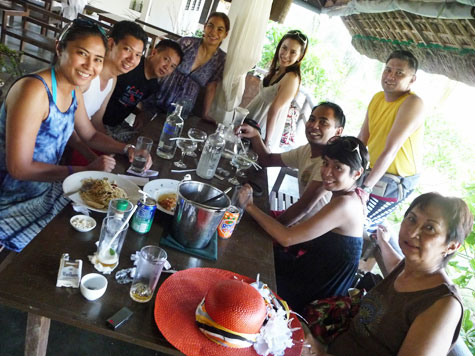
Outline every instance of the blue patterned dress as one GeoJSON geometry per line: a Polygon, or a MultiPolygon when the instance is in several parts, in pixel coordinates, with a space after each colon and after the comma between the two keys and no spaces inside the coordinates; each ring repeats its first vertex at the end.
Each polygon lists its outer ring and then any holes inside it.
{"type": "MultiPolygon", "coordinates": [[[[53,183],[49,182],[23,181],[15,179],[9,175],[6,165],[6,116],[5,103],[0,110],[0,244],[11,250],[19,252],[66,206],[69,200],[63,197],[62,184],[58,182],[53,183]]],[[[77,106],[77,101],[73,91],[72,103],[66,112],[61,112],[57,106],[49,89],[43,78],[38,75],[28,75],[42,81],[48,94],[49,106],[49,115],[42,123],[37,135],[33,157],[34,161],[58,165],[66,144],[74,129],[74,116],[77,106]]],[[[54,80],[53,87],[57,86],[54,80]]]]}
{"type": "Polygon", "coordinates": [[[226,54],[223,50],[219,49],[214,53],[210,60],[193,71],[191,71],[192,66],[196,58],[202,39],[194,37],[184,37],[178,40],[178,41],[184,53],[183,60],[174,72],[166,78],[157,80],[160,88],[157,93],[151,95],[145,102],[146,108],[150,109],[154,108],[169,112],[172,109],[170,104],[183,100],[187,107],[182,110],[189,112],[194,107],[196,99],[201,89],[205,87],[210,83],[215,81],[217,82],[222,80],[226,54]]]}

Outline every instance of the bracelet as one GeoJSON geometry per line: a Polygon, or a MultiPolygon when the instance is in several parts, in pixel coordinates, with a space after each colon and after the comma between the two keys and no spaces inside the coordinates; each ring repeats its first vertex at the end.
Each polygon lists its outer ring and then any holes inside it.
{"type": "Polygon", "coordinates": [[[127,154],[129,149],[131,148],[135,149],[135,146],[132,144],[126,144],[126,145],[123,150],[123,154],[127,155],[125,154],[127,154]]]}
{"type": "Polygon", "coordinates": [[[373,188],[367,186],[363,184],[361,188],[367,193],[370,194],[372,193],[373,188]]]}
{"type": "Polygon", "coordinates": [[[67,167],[69,175],[73,174],[74,172],[73,168],[71,167],[73,166],[68,165],[67,167]]]}

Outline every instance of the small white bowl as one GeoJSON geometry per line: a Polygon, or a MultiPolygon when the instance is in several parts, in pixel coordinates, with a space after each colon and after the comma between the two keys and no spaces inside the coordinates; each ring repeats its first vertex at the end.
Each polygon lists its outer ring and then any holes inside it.
{"type": "Polygon", "coordinates": [[[102,275],[97,273],[91,273],[86,275],[81,279],[80,286],[80,290],[82,295],[87,299],[91,301],[95,300],[101,297],[105,292],[107,288],[108,282],[106,278],[102,275]]]}
{"type": "Polygon", "coordinates": [[[84,215],[75,215],[70,219],[70,223],[73,227],[75,229],[80,232],[86,232],[90,231],[96,227],[96,222],[92,217],[84,215]]]}

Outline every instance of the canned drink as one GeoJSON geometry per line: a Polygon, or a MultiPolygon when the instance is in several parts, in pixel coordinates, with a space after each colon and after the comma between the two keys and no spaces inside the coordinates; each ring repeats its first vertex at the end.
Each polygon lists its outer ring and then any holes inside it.
{"type": "Polygon", "coordinates": [[[156,209],[156,201],[151,198],[146,198],[146,201],[142,197],[137,203],[137,209],[135,214],[132,219],[131,228],[135,231],[139,233],[147,233],[150,231],[156,209]]]}
{"type": "Polygon", "coordinates": [[[237,223],[240,214],[240,210],[236,207],[234,206],[230,206],[225,213],[219,225],[218,226],[218,234],[220,238],[226,239],[230,238],[237,223]]]}

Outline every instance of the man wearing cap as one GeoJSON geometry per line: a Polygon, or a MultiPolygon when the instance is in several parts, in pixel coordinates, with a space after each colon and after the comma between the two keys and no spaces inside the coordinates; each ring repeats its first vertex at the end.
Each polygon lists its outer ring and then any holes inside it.
{"type": "Polygon", "coordinates": [[[104,124],[107,132],[112,136],[120,140],[121,138],[120,132],[130,131],[130,126],[124,121],[130,113],[136,113],[136,119],[134,123],[134,128],[140,128],[143,124],[145,120],[149,119],[151,115],[142,111],[141,101],[157,90],[158,88],[157,78],[163,78],[171,74],[181,62],[183,55],[182,49],[178,43],[168,39],[164,39],[158,43],[152,51],[149,56],[141,60],[139,65],[133,70],[128,73],[118,77],[116,85],[103,115],[94,117],[94,121],[100,121],[100,125],[104,124]]]}
{"type": "Polygon", "coordinates": [[[277,218],[282,224],[291,225],[303,219],[304,220],[313,215],[330,200],[331,196],[322,186],[320,171],[322,160],[321,154],[323,147],[329,139],[342,134],[346,120],[342,109],[336,104],[329,102],[322,102],[313,108],[305,127],[305,131],[308,142],[307,144],[287,152],[275,154],[270,152],[262,140],[257,129],[245,124],[240,127],[242,137],[250,138],[254,150],[258,155],[261,166],[270,167],[275,166],[297,168],[298,172],[299,191],[300,199],[283,213],[277,212],[277,218]]]}
{"type": "Polygon", "coordinates": [[[377,227],[414,189],[418,182],[422,161],[423,135],[423,103],[422,99],[409,90],[415,81],[418,62],[411,52],[398,50],[390,54],[380,80],[384,91],[375,94],[368,107],[365,120],[358,136],[361,141],[367,145],[370,156],[370,166],[371,170],[364,180],[363,189],[371,195],[368,204],[368,215],[366,228],[369,234],[375,233],[377,227]]]}

